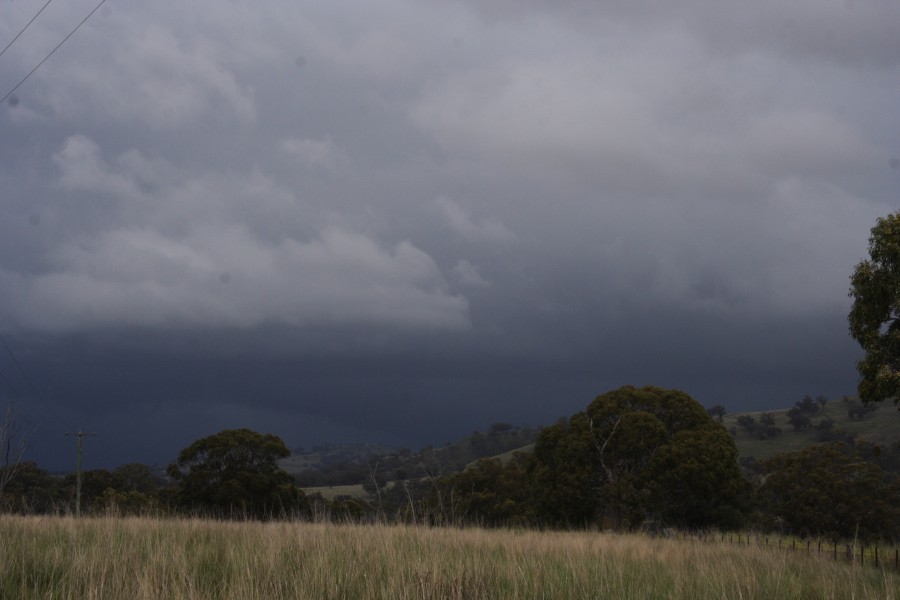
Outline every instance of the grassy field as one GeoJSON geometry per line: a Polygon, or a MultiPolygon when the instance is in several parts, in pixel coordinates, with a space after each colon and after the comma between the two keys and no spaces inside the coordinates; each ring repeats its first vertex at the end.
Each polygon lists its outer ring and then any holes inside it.
{"type": "Polygon", "coordinates": [[[308,598],[323,599],[636,598],[855,598],[900,599],[900,574],[785,550],[718,542],[659,539],[603,533],[512,531],[291,523],[223,523],[197,520],[87,519],[0,516],[0,599],[267,599],[308,598]]]}
{"type": "MultiPolygon", "coordinates": [[[[737,423],[737,417],[748,413],[758,421],[763,412],[726,414],[722,422],[726,428],[736,430],[735,440],[740,456],[745,457],[753,456],[758,460],[768,459],[778,453],[793,452],[820,443],[817,439],[818,432],[813,430],[805,431],[795,431],[791,425],[786,410],[769,411],[775,418],[775,426],[782,430],[782,434],[774,438],[761,440],[741,428],[737,423]]],[[[816,424],[826,417],[834,421],[834,428],[845,431],[873,443],[890,445],[900,440],[900,412],[890,402],[878,407],[877,411],[868,415],[863,419],[853,420],[849,418],[845,405],[839,400],[832,400],[817,415],[812,417],[812,422],[816,424]]]]}

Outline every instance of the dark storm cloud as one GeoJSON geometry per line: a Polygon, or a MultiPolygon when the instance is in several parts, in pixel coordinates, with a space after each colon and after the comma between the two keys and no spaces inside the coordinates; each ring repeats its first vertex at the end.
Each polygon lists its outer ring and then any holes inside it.
{"type": "MultiPolygon", "coordinates": [[[[895,208],[898,173],[890,161],[898,155],[897,5],[887,1],[811,4],[802,0],[729,6],[715,3],[459,2],[153,3],[123,1],[90,21],[17,92],[17,103],[0,106],[0,211],[0,321],[44,397],[30,399],[27,385],[5,390],[46,434],[34,452],[48,462],[59,461],[64,423],[105,430],[96,447],[107,463],[169,460],[181,446],[218,428],[247,426],[278,432],[291,445],[369,439],[406,445],[437,444],[497,420],[541,424],[582,408],[594,395],[624,383],[670,385],[731,409],[788,406],[802,393],[852,394],[857,350],[846,335],[848,275],[862,257],[873,220],[895,208]]],[[[17,81],[92,7],[74,2],[49,9],[0,61],[0,84],[17,81]]],[[[0,39],[10,39],[39,6],[17,1],[0,26],[0,39]]]]}

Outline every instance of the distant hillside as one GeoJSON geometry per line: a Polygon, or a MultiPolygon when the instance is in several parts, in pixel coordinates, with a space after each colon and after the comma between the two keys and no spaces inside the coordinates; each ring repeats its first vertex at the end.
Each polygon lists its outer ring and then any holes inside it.
{"type": "MultiPolygon", "coordinates": [[[[280,463],[283,468],[294,475],[298,484],[305,488],[331,488],[341,486],[370,486],[375,478],[380,486],[388,482],[441,476],[461,471],[483,458],[498,458],[506,463],[516,452],[531,453],[540,430],[496,423],[486,432],[476,432],[458,441],[439,448],[426,448],[418,452],[375,444],[325,445],[306,450],[299,449],[280,463]]],[[[791,408],[771,411],[725,414],[720,421],[734,436],[741,460],[764,460],[778,453],[797,451],[813,445],[841,440],[862,440],[900,451],[900,411],[890,404],[863,407],[856,399],[846,398],[835,400],[806,398],[791,408]]],[[[347,494],[346,487],[338,493],[347,494]]]]}
{"type": "MultiPolygon", "coordinates": [[[[802,401],[790,409],[725,414],[721,421],[734,437],[741,459],[753,458],[764,461],[778,453],[794,452],[813,445],[848,439],[862,440],[888,448],[900,442],[900,413],[893,404],[871,405],[865,408],[854,398],[846,398],[821,402],[811,399],[807,402],[802,401]],[[801,417],[796,421],[801,424],[804,413],[808,418],[810,423],[804,428],[796,430],[789,415],[792,411],[799,412],[801,417]],[[771,415],[772,424],[763,428],[764,415],[771,415]],[[756,427],[742,426],[740,422],[751,423],[747,418],[751,418],[756,427]],[[806,407],[806,411],[798,410],[799,405],[806,407]],[[817,406],[813,413],[812,402],[817,406]]],[[[493,456],[505,463],[517,452],[531,453],[534,448],[534,442],[493,456]]]]}
{"type": "Polygon", "coordinates": [[[486,433],[477,431],[458,441],[439,448],[429,447],[417,452],[367,444],[321,446],[308,451],[295,451],[292,456],[280,462],[281,467],[294,475],[298,485],[305,488],[362,484],[370,484],[376,478],[379,483],[444,475],[463,470],[468,464],[481,458],[497,455],[532,443],[537,438],[538,430],[504,423],[493,423],[486,433]]]}
{"type": "Polygon", "coordinates": [[[308,450],[301,447],[293,450],[291,456],[280,461],[281,468],[291,473],[297,473],[309,470],[323,471],[335,465],[343,463],[363,463],[374,457],[395,454],[410,451],[381,444],[360,443],[356,444],[325,444],[315,446],[308,450]]]}
{"type": "Polygon", "coordinates": [[[854,398],[827,401],[815,411],[807,413],[809,425],[801,429],[795,429],[790,417],[791,410],[796,416],[798,406],[774,411],[726,414],[721,421],[734,437],[741,458],[752,457],[761,461],[780,453],[796,451],[813,445],[846,439],[850,437],[889,447],[900,442],[900,412],[892,404],[874,405],[863,408],[854,398]],[[765,418],[764,415],[770,415],[773,423],[769,432],[759,426],[765,418]],[[756,427],[748,427],[748,417],[752,419],[756,427]]]}

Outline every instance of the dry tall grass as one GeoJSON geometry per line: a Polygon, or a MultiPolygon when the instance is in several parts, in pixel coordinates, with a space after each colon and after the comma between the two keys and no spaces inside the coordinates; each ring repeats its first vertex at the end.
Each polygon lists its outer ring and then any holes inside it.
{"type": "Polygon", "coordinates": [[[724,543],[658,539],[602,533],[433,529],[397,526],[290,523],[242,523],[134,518],[103,518],[76,520],[71,518],[1,516],[0,521],[0,599],[284,599],[307,598],[326,599],[549,598],[855,598],[900,599],[900,573],[850,565],[801,553],[724,543]]]}

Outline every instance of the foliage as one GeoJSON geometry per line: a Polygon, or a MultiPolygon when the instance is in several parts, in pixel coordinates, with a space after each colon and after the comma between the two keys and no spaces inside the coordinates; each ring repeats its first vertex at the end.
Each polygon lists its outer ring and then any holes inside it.
{"type": "Polygon", "coordinates": [[[717,418],[720,423],[722,424],[723,418],[727,411],[723,405],[717,404],[707,409],[707,413],[711,416],[717,418]]]}
{"type": "Polygon", "coordinates": [[[860,457],[862,460],[876,464],[885,471],[894,475],[900,477],[900,440],[896,441],[891,444],[878,444],[862,439],[850,439],[845,441],[850,452],[860,457]]]}
{"type": "Polygon", "coordinates": [[[126,491],[134,491],[149,494],[157,492],[164,484],[162,477],[147,465],[139,463],[129,463],[117,467],[113,472],[114,477],[117,478],[117,488],[126,491]]]}
{"type": "Polygon", "coordinates": [[[813,428],[812,417],[818,413],[821,407],[823,409],[828,400],[820,395],[820,401],[813,400],[810,396],[806,395],[801,401],[796,402],[794,406],[787,413],[788,419],[795,431],[805,431],[813,428]]]}
{"type": "MultiPolygon", "coordinates": [[[[82,474],[82,506],[85,513],[92,514],[100,514],[111,512],[136,515],[152,513],[157,514],[163,510],[161,498],[164,494],[165,483],[160,475],[154,472],[149,466],[138,463],[130,463],[119,467],[111,472],[105,469],[86,470],[82,474]]],[[[68,474],[63,479],[63,490],[68,503],[73,503],[76,491],[76,474],[68,474]]]]}
{"type": "Polygon", "coordinates": [[[739,415],[736,420],[741,427],[749,433],[753,435],[758,439],[768,439],[776,437],[782,433],[781,429],[775,426],[775,416],[771,413],[764,413],[760,416],[760,420],[758,423],[752,415],[739,415]]]}
{"type": "Polygon", "coordinates": [[[574,525],[603,521],[619,527],[635,527],[645,520],[659,520],[675,526],[699,527],[714,525],[732,527],[738,524],[743,509],[742,502],[749,485],[740,473],[734,441],[722,425],[715,422],[699,404],[684,392],[653,387],[638,388],[627,386],[598,397],[585,410],[565,422],[544,430],[538,439],[531,468],[536,510],[539,517],[553,522],[574,525]]]}
{"type": "Polygon", "coordinates": [[[865,419],[868,415],[877,411],[880,405],[872,404],[865,405],[849,398],[844,398],[844,404],[846,408],[848,417],[853,420],[860,420],[865,419]]]}
{"type": "Polygon", "coordinates": [[[794,407],[788,411],[788,418],[793,428],[797,431],[804,431],[812,428],[812,422],[810,416],[794,407]]]}
{"type": "Polygon", "coordinates": [[[858,394],[863,403],[876,402],[893,399],[895,403],[900,402],[900,310],[900,211],[877,220],[869,239],[869,259],[859,263],[852,274],[850,292],[853,302],[848,318],[851,336],[863,347],[866,356],[856,364],[860,378],[858,384],[858,394]]]}
{"type": "MultiPolygon", "coordinates": [[[[88,514],[105,514],[112,511],[122,514],[158,514],[164,511],[163,500],[166,490],[166,484],[162,477],[146,465],[134,463],[123,465],[111,472],[104,469],[83,471],[82,500],[83,511],[88,514]]],[[[74,508],[76,489],[76,477],[74,473],[63,476],[54,476],[33,462],[23,462],[15,478],[0,497],[0,510],[25,514],[54,514],[71,512],[74,508]]]]}
{"type": "MultiPolygon", "coordinates": [[[[733,432],[740,456],[753,456],[760,460],[770,458],[778,453],[792,452],[815,444],[836,441],[850,442],[854,438],[864,439],[887,448],[898,439],[897,433],[900,429],[900,411],[886,409],[874,419],[869,412],[862,418],[850,416],[850,407],[857,407],[868,411],[879,410],[885,406],[878,404],[863,405],[855,398],[844,397],[835,401],[830,401],[811,418],[811,428],[798,431],[791,426],[787,414],[788,410],[772,410],[777,427],[783,432],[774,437],[764,439],[754,432],[749,432],[738,425],[737,419],[745,414],[729,414],[724,419],[724,426],[733,432]],[[833,421],[831,428],[826,425],[821,428],[822,421],[833,421]]],[[[759,419],[759,414],[753,414],[754,418],[759,419]]]]}
{"type": "MultiPolygon", "coordinates": [[[[827,399],[823,402],[813,400],[809,395],[805,395],[802,400],[795,403],[795,408],[799,411],[811,415],[815,415],[827,403],[827,399]]],[[[820,399],[825,397],[819,396],[820,399]]]]}
{"type": "Polygon", "coordinates": [[[278,460],[291,454],[283,441],[275,435],[258,433],[248,429],[223,431],[196,441],[179,454],[177,463],[169,465],[168,473],[178,484],[178,499],[183,507],[206,511],[213,515],[260,518],[307,510],[308,506],[303,492],[295,488],[290,475],[278,467],[278,460]]]}
{"type": "Polygon", "coordinates": [[[737,422],[741,427],[749,432],[753,432],[755,430],[756,422],[755,418],[750,415],[739,415],[737,418],[737,422]]]}
{"type": "Polygon", "coordinates": [[[531,457],[518,452],[506,465],[498,459],[482,459],[460,473],[440,478],[430,491],[428,499],[432,511],[440,516],[442,521],[457,524],[472,523],[491,527],[530,524],[532,520],[530,505],[528,476],[526,466],[531,457]]]}
{"type": "Polygon", "coordinates": [[[805,536],[822,535],[847,539],[858,537],[865,539],[884,537],[890,539],[900,536],[900,480],[874,463],[866,461],[846,444],[840,442],[828,445],[811,447],[794,453],[778,455],[764,462],[765,481],[758,491],[761,507],[771,518],[773,526],[780,522],[787,532],[805,536]]]}
{"type": "Polygon", "coordinates": [[[27,461],[20,463],[15,479],[10,480],[0,497],[0,507],[4,511],[20,513],[46,513],[55,512],[64,504],[64,495],[62,481],[55,477],[32,461],[27,461]]]}
{"type": "Polygon", "coordinates": [[[593,453],[592,437],[588,417],[583,413],[579,413],[570,418],[562,420],[542,431],[536,443],[533,455],[534,459],[529,470],[535,509],[541,521],[560,525],[580,527],[592,523],[597,517],[598,501],[595,477],[590,459],[593,453]]]}

